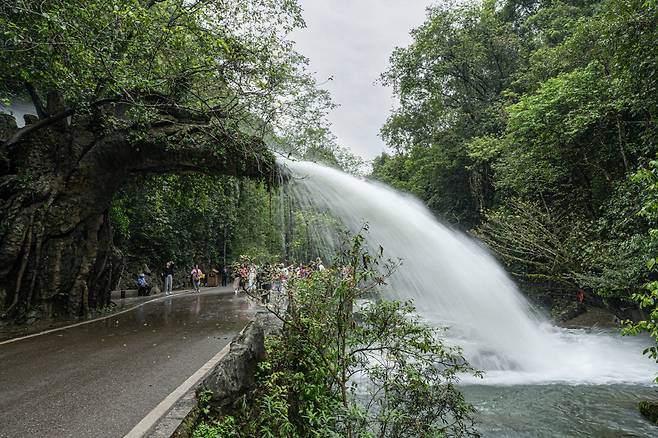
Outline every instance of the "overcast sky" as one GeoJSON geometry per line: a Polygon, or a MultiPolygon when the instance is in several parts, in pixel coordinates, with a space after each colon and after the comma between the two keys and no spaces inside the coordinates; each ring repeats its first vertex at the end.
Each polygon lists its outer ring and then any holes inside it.
{"type": "Polygon", "coordinates": [[[408,32],[424,22],[426,6],[433,2],[429,0],[298,0],[304,10],[303,15],[308,28],[293,33],[292,39],[296,41],[298,51],[310,59],[310,66],[320,84],[330,77],[334,78],[324,86],[331,91],[335,101],[341,106],[333,111],[329,117],[340,144],[369,160],[387,148],[379,136],[379,132],[394,102],[390,91],[374,81],[387,69],[389,56],[396,46],[405,46],[412,42],[408,32]]]}

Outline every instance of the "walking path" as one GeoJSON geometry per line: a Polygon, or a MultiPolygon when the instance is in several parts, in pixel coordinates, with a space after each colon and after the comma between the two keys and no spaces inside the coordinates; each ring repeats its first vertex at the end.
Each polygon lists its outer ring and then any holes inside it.
{"type": "Polygon", "coordinates": [[[204,288],[201,294],[188,293],[152,301],[124,313],[0,345],[0,438],[37,436],[60,437],[123,437],[176,389],[228,344],[259,309],[242,296],[234,296],[229,288],[204,288]]]}

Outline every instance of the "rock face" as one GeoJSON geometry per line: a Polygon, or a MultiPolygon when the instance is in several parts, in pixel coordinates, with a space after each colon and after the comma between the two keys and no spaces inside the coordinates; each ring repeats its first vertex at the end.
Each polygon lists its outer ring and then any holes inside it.
{"type": "Polygon", "coordinates": [[[197,396],[208,389],[212,394],[209,404],[216,413],[224,413],[232,408],[235,402],[255,387],[255,376],[259,362],[265,358],[264,333],[262,325],[256,321],[252,321],[235,340],[230,343],[230,352],[222,358],[210,375],[206,377],[197,392],[197,396]]]}
{"type": "Polygon", "coordinates": [[[274,158],[260,139],[237,133],[216,133],[211,122],[179,121],[165,117],[154,126],[137,127],[128,120],[111,124],[111,108],[74,116],[69,123],[62,120],[46,125],[47,120],[28,120],[25,128],[18,128],[13,117],[0,114],[0,318],[21,322],[29,320],[30,311],[36,310],[44,317],[84,318],[94,309],[105,307],[110,304],[110,291],[117,286],[124,264],[123,256],[113,244],[111,224],[108,213],[114,194],[123,183],[138,175],[177,172],[198,172],[263,178],[275,172],[274,158]]]}

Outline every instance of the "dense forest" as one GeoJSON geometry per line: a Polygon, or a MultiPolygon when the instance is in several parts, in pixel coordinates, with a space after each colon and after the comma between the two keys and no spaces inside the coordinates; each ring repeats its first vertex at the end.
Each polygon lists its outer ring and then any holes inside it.
{"type": "Polygon", "coordinates": [[[628,301],[653,276],[644,264],[658,253],[658,243],[649,230],[655,223],[655,159],[658,148],[658,5],[652,0],[556,1],[510,0],[432,7],[424,24],[412,32],[413,44],[395,51],[381,81],[393,87],[400,103],[381,131],[394,152],[376,157],[373,166],[373,177],[420,197],[436,215],[480,237],[534,297],[544,300],[572,295],[582,287],[591,298],[618,308],[633,307],[628,301]]]}

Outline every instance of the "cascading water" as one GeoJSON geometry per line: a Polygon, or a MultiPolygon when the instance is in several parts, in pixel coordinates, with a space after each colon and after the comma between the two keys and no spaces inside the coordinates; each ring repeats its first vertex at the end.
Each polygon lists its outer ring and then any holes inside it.
{"type": "MultiPolygon", "coordinates": [[[[649,341],[615,335],[557,328],[535,313],[497,262],[474,240],[439,223],[418,200],[381,184],[362,180],[337,170],[312,163],[286,160],[279,163],[288,168],[292,176],[289,189],[296,201],[309,208],[329,211],[352,232],[356,232],[367,222],[370,228],[365,238],[371,248],[383,246],[386,257],[403,259],[403,264],[389,281],[388,292],[393,299],[413,299],[419,312],[434,324],[449,326],[447,340],[462,347],[467,358],[475,367],[484,370],[486,382],[506,384],[563,382],[574,383],[628,383],[649,384],[657,371],[655,365],[641,354],[642,345],[649,341]]],[[[317,237],[330,246],[333,238],[329,233],[317,237]]]]}

